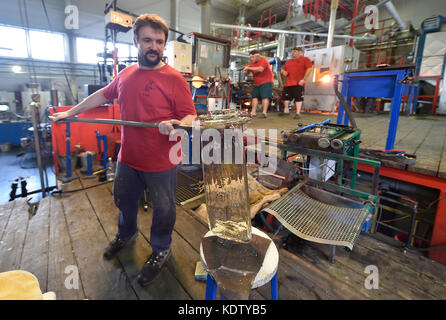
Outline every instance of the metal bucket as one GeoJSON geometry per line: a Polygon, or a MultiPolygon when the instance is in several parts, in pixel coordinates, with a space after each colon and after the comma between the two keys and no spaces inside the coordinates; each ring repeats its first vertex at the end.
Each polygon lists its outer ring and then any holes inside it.
{"type": "MultiPolygon", "coordinates": [[[[59,173],[62,173],[66,172],[66,157],[65,155],[63,156],[58,155],[58,161],[59,173]]],[[[76,167],[77,161],[77,157],[73,155],[71,155],[71,168],[73,171],[76,167]]]]}
{"type": "Polygon", "coordinates": [[[96,157],[97,152],[95,151],[87,151],[85,152],[81,152],[79,156],[81,160],[81,168],[86,169],[88,168],[87,157],[90,153],[91,156],[92,162],[93,165],[94,161],[95,163],[96,157]]]}

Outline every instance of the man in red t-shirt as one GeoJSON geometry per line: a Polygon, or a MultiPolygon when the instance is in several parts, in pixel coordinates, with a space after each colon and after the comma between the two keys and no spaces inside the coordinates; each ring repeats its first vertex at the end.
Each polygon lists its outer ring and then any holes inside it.
{"type": "Polygon", "coordinates": [[[252,117],[256,116],[256,111],[259,99],[261,99],[262,103],[262,118],[266,118],[266,116],[269,104],[269,100],[272,96],[273,88],[273,84],[274,78],[268,60],[260,56],[260,52],[258,50],[254,50],[250,52],[250,62],[248,66],[244,67],[244,73],[246,74],[251,72],[253,74],[254,82],[254,86],[252,94],[252,108],[251,115],[252,117]]]}
{"type": "Polygon", "coordinates": [[[286,77],[286,81],[282,96],[282,99],[284,103],[284,111],[279,115],[289,115],[289,111],[288,107],[291,101],[294,99],[296,114],[295,118],[300,118],[300,112],[304,95],[304,88],[306,80],[313,70],[312,65],[312,61],[308,58],[301,55],[302,50],[299,46],[292,49],[292,59],[287,61],[281,71],[281,74],[286,77]]]}
{"type": "Polygon", "coordinates": [[[174,124],[191,125],[196,116],[196,113],[189,87],[183,76],[176,70],[161,61],[169,30],[164,20],[156,15],[146,14],[137,18],[134,24],[134,43],[138,50],[138,64],[130,66],[121,71],[108,86],[96,92],[68,111],[54,114],[53,122],[70,117],[101,105],[112,99],[118,98],[122,120],[159,123],[159,129],[122,126],[121,135],[121,147],[118,158],[113,194],[115,203],[119,209],[118,232],[115,238],[104,251],[104,259],[112,259],[124,247],[133,243],[138,233],[137,224],[137,216],[139,200],[145,188],[149,190],[153,205],[153,214],[150,241],[153,251],[138,276],[138,281],[142,287],[152,282],[159,273],[170,255],[171,236],[176,218],[176,165],[169,160],[169,150],[178,142],[169,140],[169,134],[173,129],[174,124]]]}

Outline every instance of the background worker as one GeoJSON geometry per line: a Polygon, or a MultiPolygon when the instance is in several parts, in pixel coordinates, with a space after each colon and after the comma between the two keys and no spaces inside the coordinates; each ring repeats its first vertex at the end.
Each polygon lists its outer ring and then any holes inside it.
{"type": "Polygon", "coordinates": [[[252,117],[256,116],[256,112],[258,104],[260,98],[262,105],[262,118],[266,118],[268,108],[269,104],[269,100],[272,98],[274,77],[268,60],[260,56],[260,50],[254,50],[250,52],[250,62],[248,66],[244,67],[244,74],[252,73],[254,80],[254,86],[252,94],[252,108],[251,115],[252,117]]]}
{"type": "Polygon", "coordinates": [[[286,77],[286,81],[283,92],[282,97],[284,105],[284,111],[279,115],[289,115],[289,104],[294,99],[296,113],[295,118],[300,118],[300,113],[304,96],[304,90],[307,78],[309,77],[313,70],[312,66],[312,62],[309,58],[302,56],[302,48],[298,47],[292,48],[292,58],[287,61],[281,71],[281,74],[286,77]]]}
{"type": "Polygon", "coordinates": [[[137,18],[134,24],[134,44],[138,50],[138,63],[122,70],[108,86],[94,93],[67,112],[55,113],[53,121],[64,119],[102,105],[112,99],[119,99],[122,120],[159,123],[159,129],[122,126],[121,135],[121,148],[119,153],[113,189],[114,201],[119,210],[118,232],[115,238],[105,249],[104,259],[113,259],[121,249],[133,243],[137,236],[137,215],[140,197],[146,187],[149,191],[153,205],[152,225],[150,234],[151,254],[138,275],[138,284],[145,286],[152,282],[160,272],[169,256],[173,229],[176,218],[176,192],[177,178],[176,165],[169,160],[169,150],[178,142],[169,140],[169,134],[175,124],[190,126],[196,117],[196,113],[189,87],[183,76],[176,70],[161,61],[169,31],[168,25],[158,15],[146,14],[137,18]]]}

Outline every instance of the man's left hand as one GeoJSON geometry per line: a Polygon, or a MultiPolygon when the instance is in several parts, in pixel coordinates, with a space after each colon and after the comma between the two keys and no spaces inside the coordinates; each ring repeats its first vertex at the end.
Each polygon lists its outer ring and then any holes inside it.
{"type": "Polygon", "coordinates": [[[181,123],[181,121],[180,120],[172,119],[173,120],[168,120],[160,122],[159,125],[159,130],[161,134],[165,135],[169,135],[171,131],[175,129],[174,126],[175,125],[180,125],[181,123]]]}

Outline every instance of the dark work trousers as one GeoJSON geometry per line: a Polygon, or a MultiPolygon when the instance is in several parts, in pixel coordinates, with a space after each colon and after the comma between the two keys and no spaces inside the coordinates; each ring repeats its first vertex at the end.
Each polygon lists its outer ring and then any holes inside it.
{"type": "Polygon", "coordinates": [[[176,168],[161,172],[147,172],[139,171],[123,163],[117,162],[113,191],[114,201],[119,210],[118,233],[118,237],[124,239],[131,237],[137,230],[137,217],[139,202],[145,187],[148,189],[152,202],[153,211],[150,241],[153,251],[157,252],[166,250],[170,248],[171,240],[171,236],[176,218],[176,196],[177,174],[176,168]]]}

